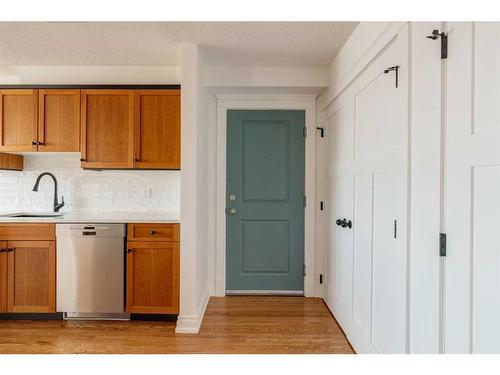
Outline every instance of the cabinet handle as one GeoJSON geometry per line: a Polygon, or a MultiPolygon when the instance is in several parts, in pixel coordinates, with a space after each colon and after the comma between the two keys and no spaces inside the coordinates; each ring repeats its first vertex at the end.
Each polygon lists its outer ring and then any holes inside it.
{"type": "Polygon", "coordinates": [[[87,160],[82,158],[80,160],[81,162],[85,162],[87,160]]]}
{"type": "Polygon", "coordinates": [[[139,158],[135,158],[134,161],[136,162],[140,162],[140,159],[139,158]]]}
{"type": "Polygon", "coordinates": [[[155,235],[156,233],[156,231],[152,230],[148,233],[151,235],[155,235]]]}
{"type": "Polygon", "coordinates": [[[127,248],[126,253],[132,253],[133,251],[133,249],[128,249],[127,248]]]}
{"type": "Polygon", "coordinates": [[[11,252],[15,252],[15,248],[7,248],[6,251],[7,253],[11,252]]]}
{"type": "Polygon", "coordinates": [[[36,145],[39,143],[35,141],[32,141],[31,144],[35,146],[36,145]]]}
{"type": "Polygon", "coordinates": [[[1,249],[0,247],[0,253],[5,252],[6,252],[7,249],[1,249]]]}
{"type": "Polygon", "coordinates": [[[44,142],[37,142],[37,145],[45,145],[44,142]]]}

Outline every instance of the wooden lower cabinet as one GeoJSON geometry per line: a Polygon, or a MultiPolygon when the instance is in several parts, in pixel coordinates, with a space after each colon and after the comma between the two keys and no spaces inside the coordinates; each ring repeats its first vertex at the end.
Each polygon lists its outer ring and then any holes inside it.
{"type": "Polygon", "coordinates": [[[51,313],[56,311],[55,297],[56,293],[56,260],[55,245],[54,241],[8,241],[8,257],[7,312],[51,313]]]}
{"type": "Polygon", "coordinates": [[[6,223],[0,225],[0,313],[56,313],[56,271],[55,224],[44,224],[28,223],[24,224],[6,223]]]}
{"type": "Polygon", "coordinates": [[[127,270],[126,293],[126,311],[130,313],[157,314],[179,314],[179,242],[133,242],[129,241],[127,245],[127,270]]]}

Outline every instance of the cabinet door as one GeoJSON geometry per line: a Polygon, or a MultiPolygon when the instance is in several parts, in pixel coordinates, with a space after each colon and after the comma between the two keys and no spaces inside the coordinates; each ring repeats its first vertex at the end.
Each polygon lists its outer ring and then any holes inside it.
{"type": "Polygon", "coordinates": [[[6,253],[7,247],[7,242],[0,241],[0,313],[5,313],[7,310],[7,251],[6,253]]]}
{"type": "Polygon", "coordinates": [[[147,169],[180,169],[180,90],[137,90],[135,93],[135,127],[136,131],[135,144],[135,167],[147,169]]]}
{"type": "Polygon", "coordinates": [[[14,312],[47,313],[55,312],[55,243],[52,241],[9,241],[8,263],[7,312],[14,312]]]}
{"type": "Polygon", "coordinates": [[[5,90],[0,90],[0,151],[17,151],[21,152],[30,151],[36,151],[37,133],[38,90],[26,89],[7,89],[5,90]]]}
{"type": "Polygon", "coordinates": [[[38,132],[38,140],[39,144],[38,151],[45,151],[76,152],[80,151],[80,90],[67,90],[56,89],[52,90],[39,90],[39,109],[38,132]]]}
{"type": "Polygon", "coordinates": [[[127,312],[132,313],[149,313],[178,314],[179,308],[179,242],[129,242],[127,249],[127,312]]]}
{"type": "Polygon", "coordinates": [[[81,137],[82,168],[133,168],[134,159],[133,155],[134,137],[133,117],[134,105],[134,95],[132,90],[82,90],[81,123],[82,130],[81,137]]]}

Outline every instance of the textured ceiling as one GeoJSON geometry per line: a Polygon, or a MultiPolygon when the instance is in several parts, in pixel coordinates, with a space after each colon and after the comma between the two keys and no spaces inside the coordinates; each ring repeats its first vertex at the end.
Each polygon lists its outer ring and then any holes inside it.
{"type": "Polygon", "coordinates": [[[213,65],[284,66],[328,66],[356,26],[358,22],[62,22],[0,22],[0,66],[21,65],[179,65],[179,43],[195,43],[202,46],[208,64],[213,65]]]}

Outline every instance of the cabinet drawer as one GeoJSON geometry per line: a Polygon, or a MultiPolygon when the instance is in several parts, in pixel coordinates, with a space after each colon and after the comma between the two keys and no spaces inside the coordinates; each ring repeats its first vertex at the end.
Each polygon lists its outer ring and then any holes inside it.
{"type": "Polygon", "coordinates": [[[19,224],[10,223],[6,224],[0,224],[0,240],[34,240],[38,241],[51,240],[55,240],[55,224],[21,223],[19,224]]]}
{"type": "Polygon", "coordinates": [[[128,224],[128,240],[131,241],[179,241],[179,224],[128,224]]]}

